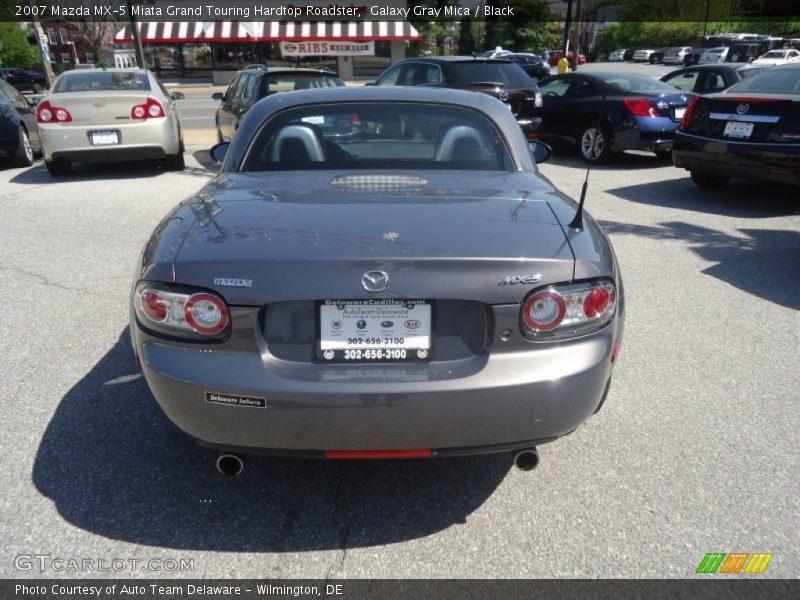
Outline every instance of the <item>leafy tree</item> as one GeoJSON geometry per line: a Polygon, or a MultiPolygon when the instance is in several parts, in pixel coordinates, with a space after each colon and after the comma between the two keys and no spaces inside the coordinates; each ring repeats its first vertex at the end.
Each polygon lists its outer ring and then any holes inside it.
{"type": "Polygon", "coordinates": [[[2,42],[2,50],[0,50],[0,65],[10,67],[19,67],[25,69],[31,69],[35,67],[40,63],[41,57],[40,52],[38,47],[29,43],[28,36],[32,33],[28,30],[22,28],[19,24],[11,22],[0,22],[0,42],[2,42]]]}
{"type": "Polygon", "coordinates": [[[474,36],[472,19],[468,17],[465,17],[461,19],[459,26],[458,47],[458,53],[465,55],[470,55],[477,50],[477,44],[474,36]]]}

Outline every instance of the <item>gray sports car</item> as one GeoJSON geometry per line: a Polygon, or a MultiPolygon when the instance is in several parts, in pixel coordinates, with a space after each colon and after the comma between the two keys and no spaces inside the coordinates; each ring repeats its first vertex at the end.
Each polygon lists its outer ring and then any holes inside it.
{"type": "Polygon", "coordinates": [[[608,238],[591,216],[575,219],[579,206],[538,173],[535,160],[549,157],[547,145],[526,141],[509,108],[490,96],[463,91],[419,88],[370,87],[305,91],[269,96],[250,109],[232,143],[215,146],[211,154],[223,160],[220,174],[166,216],[148,241],[136,269],[131,304],[131,339],[150,388],[169,420],[202,445],[222,451],[216,466],[226,475],[242,472],[241,454],[256,453],[340,459],[434,457],[513,450],[518,468],[531,469],[539,462],[536,446],[570,433],[601,407],[606,397],[623,330],[624,297],[619,268],[608,238]]]}

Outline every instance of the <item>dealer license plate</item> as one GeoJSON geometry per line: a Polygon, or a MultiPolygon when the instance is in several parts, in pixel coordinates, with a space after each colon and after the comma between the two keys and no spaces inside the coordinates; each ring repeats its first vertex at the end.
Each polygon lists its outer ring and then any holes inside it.
{"type": "Polygon", "coordinates": [[[682,120],[685,114],[686,108],[677,108],[675,109],[674,110],[674,116],[675,120],[682,120]]]}
{"type": "Polygon", "coordinates": [[[94,131],[90,133],[90,140],[93,145],[99,146],[119,144],[119,132],[115,131],[94,131]]]}
{"type": "Polygon", "coordinates": [[[729,137],[745,139],[750,137],[754,128],[754,124],[749,122],[744,122],[730,121],[725,124],[724,135],[729,137]]]}
{"type": "Polygon", "coordinates": [[[324,361],[388,362],[427,361],[432,358],[432,304],[426,301],[390,300],[327,300],[319,303],[319,336],[317,344],[317,358],[324,361]]]}

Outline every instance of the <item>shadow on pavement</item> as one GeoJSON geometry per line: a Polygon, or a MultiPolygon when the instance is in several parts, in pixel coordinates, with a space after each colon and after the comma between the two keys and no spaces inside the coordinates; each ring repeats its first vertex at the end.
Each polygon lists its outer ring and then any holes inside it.
{"type": "Polygon", "coordinates": [[[427,536],[464,521],[492,494],[512,466],[510,454],[424,461],[336,462],[248,457],[244,474],[236,479],[223,478],[214,468],[215,453],[196,446],[173,429],[155,403],[134,361],[127,329],[114,346],[62,399],[41,441],[33,469],[33,481],[40,492],[50,498],[67,521],[92,533],[133,543],[176,548],[234,551],[304,551],[384,544],[427,536]]]}
{"type": "Polygon", "coordinates": [[[210,155],[210,149],[205,149],[201,150],[198,150],[192,153],[193,156],[202,167],[207,171],[215,175],[220,171],[221,164],[216,162],[210,155]]]}
{"type": "MultiPolygon", "coordinates": [[[[74,181],[96,181],[138,179],[150,178],[156,175],[168,172],[156,161],[97,163],[74,162],[71,175],[54,177],[47,172],[43,162],[38,161],[33,166],[21,172],[10,179],[11,182],[19,184],[33,184],[37,185],[69,182],[74,181]]],[[[210,177],[211,173],[206,169],[187,165],[183,171],[174,171],[178,175],[210,177]]]]}
{"type": "MultiPolygon", "coordinates": [[[[649,152],[623,152],[614,154],[607,162],[592,166],[592,171],[624,171],[642,169],[654,169],[665,167],[675,168],[670,161],[660,158],[649,152]]],[[[546,163],[564,167],[586,170],[588,164],[578,156],[576,147],[566,142],[557,142],[552,144],[554,151],[552,158],[546,163]]]]}
{"type": "Polygon", "coordinates": [[[683,178],[657,181],[606,190],[608,193],[623,199],[644,204],[710,213],[726,216],[748,218],[766,218],[785,215],[800,214],[800,192],[797,187],[780,185],[766,185],[762,183],[742,181],[733,181],[718,189],[701,188],[695,185],[688,176],[683,178]]]}
{"type": "Polygon", "coordinates": [[[611,221],[601,221],[602,226],[611,235],[633,234],[657,239],[680,240],[687,241],[692,250],[705,260],[715,264],[701,271],[748,293],[789,308],[800,310],[800,232],[788,230],[739,229],[746,237],[735,237],[722,232],[681,222],[668,222],[653,226],[636,225],[611,221]]]}

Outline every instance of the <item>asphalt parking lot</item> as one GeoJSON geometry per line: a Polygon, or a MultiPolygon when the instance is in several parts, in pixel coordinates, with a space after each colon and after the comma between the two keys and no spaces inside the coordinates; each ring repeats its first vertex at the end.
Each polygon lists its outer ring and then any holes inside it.
{"type": "MultiPolygon", "coordinates": [[[[531,474],[515,470],[508,455],[418,462],[341,463],[251,458],[243,477],[224,480],[213,468],[215,453],[197,448],[174,431],[160,413],[134,363],[127,332],[128,300],[134,263],[151,230],[172,206],[197,190],[214,174],[204,145],[187,147],[187,170],[173,174],[148,165],[79,166],[71,178],[52,180],[39,160],[31,169],[0,169],[0,385],[3,411],[3,496],[0,500],[1,577],[76,576],[76,572],[18,570],[14,559],[21,555],[47,555],[66,559],[191,560],[195,570],[165,572],[131,568],[88,575],[232,577],[691,577],[706,552],[773,552],[765,577],[800,576],[800,484],[797,476],[800,322],[800,206],[797,189],[734,182],[719,190],[697,189],[684,172],[643,152],[592,170],[586,208],[609,231],[623,270],[627,297],[626,335],[608,401],[602,411],[570,436],[541,448],[541,465],[531,474]]],[[[541,171],[565,192],[577,197],[586,168],[569,149],[561,149],[541,171]]]]}

